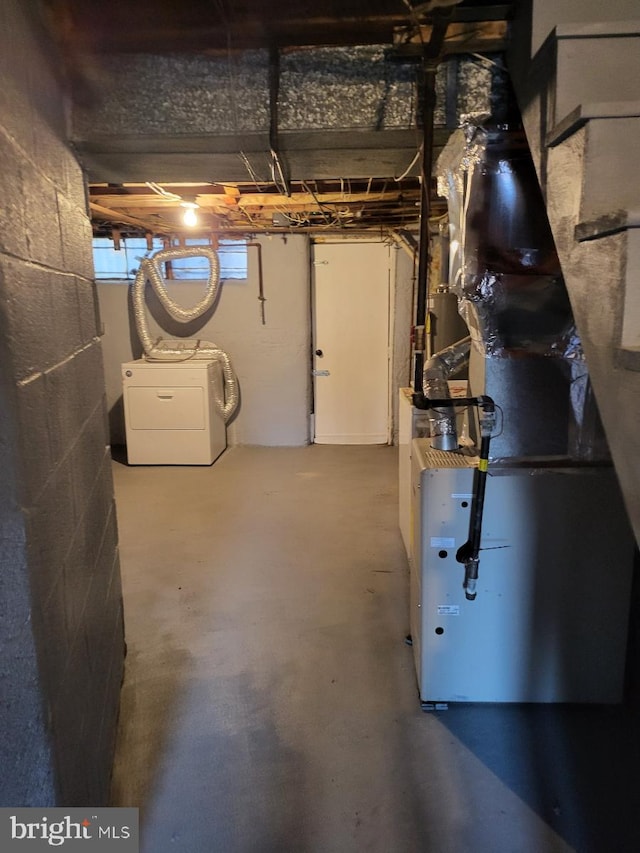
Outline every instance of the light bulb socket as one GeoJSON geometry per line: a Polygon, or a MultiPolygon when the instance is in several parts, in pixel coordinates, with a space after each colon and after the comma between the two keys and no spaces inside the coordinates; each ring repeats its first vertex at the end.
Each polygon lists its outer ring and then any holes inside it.
{"type": "Polygon", "coordinates": [[[198,219],[196,212],[197,205],[190,205],[185,207],[183,216],[183,220],[184,224],[190,227],[197,225],[198,219]]]}

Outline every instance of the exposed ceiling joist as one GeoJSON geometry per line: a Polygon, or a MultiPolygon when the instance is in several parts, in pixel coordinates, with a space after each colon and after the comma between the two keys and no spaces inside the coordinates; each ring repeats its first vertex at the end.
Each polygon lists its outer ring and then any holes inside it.
{"type": "MultiPolygon", "coordinates": [[[[508,33],[508,23],[504,20],[465,23],[449,22],[443,44],[443,55],[462,53],[487,53],[505,50],[508,33]]],[[[394,47],[388,54],[388,58],[406,61],[412,59],[421,60],[424,50],[424,44],[429,42],[433,29],[432,23],[418,26],[396,28],[393,35],[394,47]]]]}
{"type": "Polygon", "coordinates": [[[418,218],[420,190],[417,179],[405,179],[401,184],[385,181],[350,182],[346,181],[294,183],[288,196],[268,188],[261,192],[252,183],[216,185],[173,184],[162,187],[167,195],[151,192],[147,186],[134,184],[117,187],[96,184],[91,187],[91,204],[96,234],[108,233],[113,222],[132,226],[131,233],[141,230],[164,234],[188,232],[182,221],[181,198],[194,199],[198,206],[199,228],[205,232],[252,232],[324,227],[329,223],[339,229],[359,229],[414,225],[418,218]]]}
{"type": "Polygon", "coordinates": [[[171,233],[173,229],[169,226],[163,224],[154,220],[149,220],[143,219],[137,216],[133,216],[119,209],[112,209],[104,207],[92,201],[90,204],[91,213],[101,221],[105,221],[111,223],[125,224],[130,225],[145,232],[160,233],[171,233]]]}
{"type": "MultiPolygon", "coordinates": [[[[102,0],[45,0],[66,44],[76,50],[97,53],[164,53],[187,52],[210,53],[276,47],[389,44],[394,28],[424,20],[431,4],[407,2],[400,0],[323,0],[279,0],[277,5],[260,0],[193,0],[185,4],[173,0],[138,0],[134,3],[112,2],[105,6],[102,0]]],[[[462,0],[451,11],[451,20],[466,22],[506,19],[512,3],[487,0],[462,0]]]]}
{"type": "MultiPolygon", "coordinates": [[[[115,225],[124,233],[178,234],[183,231],[179,196],[195,196],[200,208],[200,230],[232,233],[270,230],[358,229],[414,226],[419,219],[419,129],[406,126],[346,128],[279,130],[276,111],[280,95],[276,84],[271,90],[271,131],[265,132],[257,121],[252,132],[202,132],[196,122],[185,128],[171,126],[153,136],[140,129],[114,133],[108,125],[101,131],[89,122],[87,135],[75,133],[73,141],[90,181],[91,212],[96,233],[108,234],[115,225]],[[159,182],[177,195],[173,202],[150,192],[141,181],[159,182]],[[287,179],[278,183],[273,171],[275,156],[287,179]]],[[[70,79],[80,92],[100,93],[100,54],[206,55],[227,61],[231,53],[254,49],[292,51],[305,47],[371,45],[388,46],[387,56],[402,62],[425,58],[432,47],[432,62],[447,54],[488,52],[504,48],[511,2],[492,0],[462,0],[442,12],[438,3],[411,0],[279,0],[278,5],[259,0],[135,0],[112,0],[106,8],[102,0],[42,0],[61,44],[70,79]],[[81,87],[85,74],[88,89],[81,87]]],[[[447,126],[435,128],[433,147],[435,160],[455,124],[455,98],[450,91],[455,75],[447,76],[447,126]]],[[[435,215],[442,209],[434,196],[435,215]]]]}

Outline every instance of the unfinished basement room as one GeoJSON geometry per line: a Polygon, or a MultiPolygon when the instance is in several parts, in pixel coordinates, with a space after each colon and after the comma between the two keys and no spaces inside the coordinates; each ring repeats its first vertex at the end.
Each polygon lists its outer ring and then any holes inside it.
{"type": "Polygon", "coordinates": [[[133,853],[637,853],[640,846],[640,165],[640,9],[636,0],[167,0],[3,0],[0,4],[0,457],[3,473],[0,495],[0,847],[3,851],[97,844],[133,853]]]}

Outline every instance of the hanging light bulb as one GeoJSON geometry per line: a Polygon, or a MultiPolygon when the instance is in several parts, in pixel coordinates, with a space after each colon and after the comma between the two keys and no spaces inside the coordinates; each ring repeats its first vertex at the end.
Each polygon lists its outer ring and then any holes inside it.
{"type": "Polygon", "coordinates": [[[180,204],[184,208],[183,221],[186,226],[193,227],[198,224],[198,217],[196,211],[200,206],[193,200],[187,200],[183,199],[180,204]]]}
{"type": "Polygon", "coordinates": [[[183,220],[184,224],[190,227],[197,225],[198,219],[195,208],[193,207],[187,207],[184,212],[183,216],[183,220]]]}

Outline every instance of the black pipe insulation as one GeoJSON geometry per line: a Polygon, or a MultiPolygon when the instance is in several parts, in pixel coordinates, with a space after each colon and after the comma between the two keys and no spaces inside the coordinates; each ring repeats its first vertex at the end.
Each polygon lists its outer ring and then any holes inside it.
{"type": "Polygon", "coordinates": [[[478,575],[485,493],[488,467],[490,440],[490,435],[482,435],[478,466],[474,474],[474,483],[472,501],[470,513],[469,538],[458,550],[456,554],[456,560],[465,566],[464,588],[466,598],[473,601],[476,597],[476,584],[478,575]]]}
{"type": "Polygon", "coordinates": [[[421,170],[421,195],[417,290],[416,301],[415,329],[421,331],[414,336],[415,365],[414,370],[414,391],[419,392],[422,388],[422,380],[425,342],[424,329],[426,318],[428,283],[429,249],[429,222],[431,207],[430,199],[434,133],[433,118],[436,101],[435,84],[436,80],[437,64],[430,62],[424,62],[422,68],[423,95],[422,102],[423,148],[421,170]]]}
{"type": "Polygon", "coordinates": [[[486,395],[476,397],[435,399],[425,397],[422,392],[412,394],[413,405],[420,409],[459,406],[476,406],[481,409],[481,441],[477,468],[474,474],[474,482],[469,524],[469,535],[467,541],[456,551],[456,560],[465,566],[464,586],[466,599],[473,601],[476,597],[476,585],[478,576],[485,494],[488,470],[491,435],[494,426],[495,404],[492,398],[486,395]]]}
{"type": "Polygon", "coordinates": [[[266,325],[265,306],[266,298],[264,294],[264,286],[261,244],[260,242],[247,242],[246,244],[247,248],[257,248],[258,266],[258,300],[260,304],[261,321],[262,325],[266,325]]]}
{"type": "Polygon", "coordinates": [[[412,405],[421,410],[427,410],[433,408],[448,407],[446,408],[476,406],[483,410],[488,414],[495,412],[495,404],[489,396],[483,395],[472,397],[451,397],[435,399],[426,397],[422,391],[412,394],[412,405]]]}
{"type": "Polygon", "coordinates": [[[287,197],[291,197],[291,191],[287,174],[287,170],[283,164],[282,156],[280,152],[278,130],[278,111],[281,73],[280,62],[280,51],[278,47],[272,46],[269,51],[269,72],[268,76],[269,92],[269,111],[270,115],[269,136],[269,141],[272,164],[272,178],[279,191],[287,197]],[[281,185],[278,181],[279,176],[281,185]]]}
{"type": "Polygon", "coordinates": [[[442,54],[444,41],[453,8],[436,9],[432,16],[432,28],[429,42],[423,46],[422,61],[422,92],[421,115],[423,135],[423,146],[421,166],[421,196],[417,291],[416,298],[416,316],[414,336],[414,354],[415,358],[414,381],[414,392],[421,392],[424,360],[426,311],[428,286],[429,246],[429,221],[431,210],[431,179],[434,143],[434,115],[436,103],[436,73],[442,54]]]}

